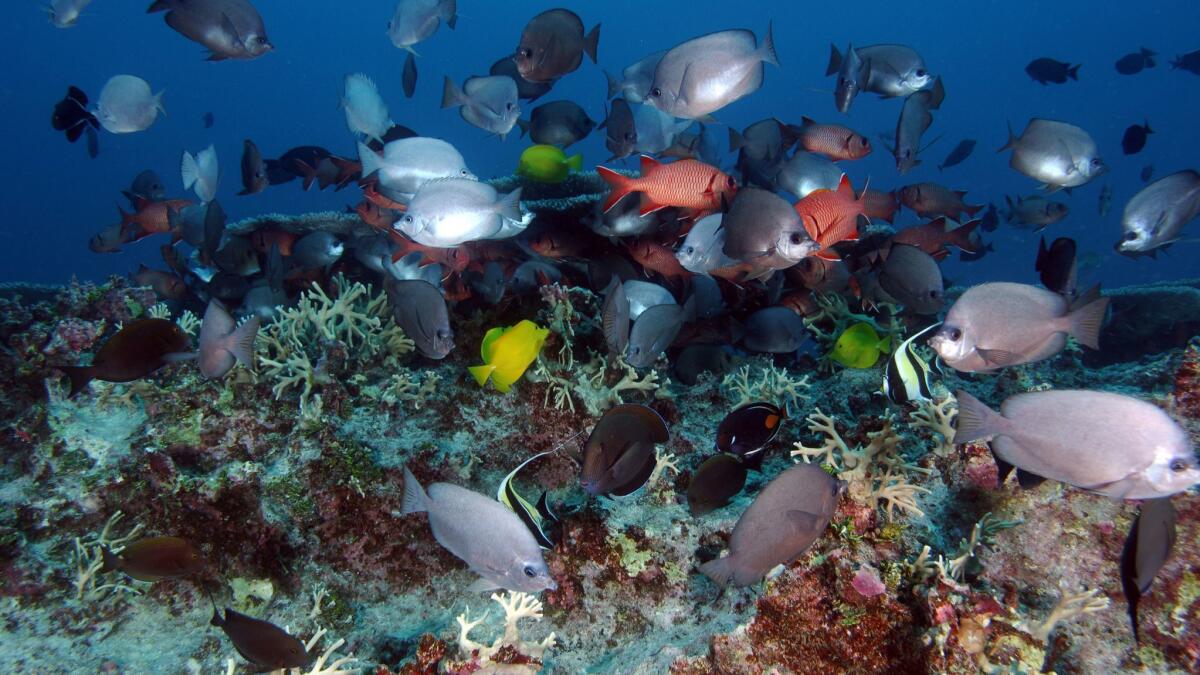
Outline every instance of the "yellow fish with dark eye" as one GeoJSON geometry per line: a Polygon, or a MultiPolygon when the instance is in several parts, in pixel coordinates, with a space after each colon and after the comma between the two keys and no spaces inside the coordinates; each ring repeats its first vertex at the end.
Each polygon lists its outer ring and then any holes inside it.
{"type": "Polygon", "coordinates": [[[489,330],[485,335],[481,344],[481,355],[485,365],[469,367],[469,370],[481,387],[490,379],[497,391],[508,392],[513,383],[517,381],[536,358],[545,341],[549,331],[528,320],[523,320],[510,328],[496,327],[489,330]]]}
{"type": "Polygon", "coordinates": [[[881,354],[890,351],[890,336],[881,338],[869,323],[859,322],[848,328],[839,336],[829,357],[833,360],[847,367],[861,369],[870,368],[877,362],[881,354]]]}
{"type": "Polygon", "coordinates": [[[576,154],[568,158],[560,147],[549,145],[535,145],[524,150],[520,157],[516,173],[532,180],[545,183],[557,183],[563,181],[570,171],[581,171],[583,159],[581,154],[576,154]]]}

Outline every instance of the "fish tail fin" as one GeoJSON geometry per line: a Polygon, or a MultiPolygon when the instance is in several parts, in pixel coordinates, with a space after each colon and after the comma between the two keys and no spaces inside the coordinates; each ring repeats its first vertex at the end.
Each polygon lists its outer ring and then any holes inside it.
{"type": "Polygon", "coordinates": [[[835,45],[831,43],[830,48],[830,56],[825,74],[827,76],[833,75],[839,71],[841,67],[842,58],[841,54],[835,45]]]}
{"type": "Polygon", "coordinates": [[[152,13],[169,10],[175,6],[175,0],[156,0],[147,8],[146,13],[152,13]]]}
{"type": "Polygon", "coordinates": [[[401,513],[404,515],[427,511],[429,499],[424,489],[416,478],[406,466],[404,470],[404,476],[405,486],[401,513]]]}
{"type": "Polygon", "coordinates": [[[497,366],[488,364],[477,366],[472,366],[468,368],[469,371],[476,381],[482,388],[495,370],[497,366]]]}
{"type": "Polygon", "coordinates": [[[1073,80],[1078,81],[1078,71],[1082,64],[1078,64],[1068,69],[1068,76],[1073,80]]]}
{"type": "Polygon", "coordinates": [[[583,47],[585,52],[589,57],[593,63],[597,63],[598,44],[600,37],[600,30],[601,24],[597,23],[588,33],[584,38],[584,42],[583,47]]]}
{"type": "Polygon", "coordinates": [[[614,98],[621,90],[621,82],[615,78],[612,74],[607,71],[603,71],[607,82],[607,98],[610,99],[614,98]]]}
{"type": "Polygon", "coordinates": [[[981,239],[976,230],[983,220],[975,219],[963,224],[951,231],[949,239],[951,243],[961,249],[970,253],[976,253],[979,247],[982,243],[981,239]]]}
{"type": "Polygon", "coordinates": [[[522,221],[522,214],[520,204],[521,188],[518,188],[507,194],[502,195],[496,204],[496,211],[504,218],[515,221],[522,221]]]}
{"type": "Polygon", "coordinates": [[[1007,126],[1008,136],[1007,142],[996,151],[999,153],[1012,148],[1018,139],[1018,137],[1014,134],[1011,126],[1011,122],[1006,122],[1007,126]]]}
{"type": "Polygon", "coordinates": [[[456,28],[457,16],[457,0],[440,0],[438,7],[439,18],[446,22],[447,26],[451,29],[456,28]]]}
{"type": "Polygon", "coordinates": [[[199,178],[200,169],[194,155],[188,151],[184,151],[181,158],[181,173],[184,189],[191,189],[199,178]]]}
{"type": "Polygon", "coordinates": [[[358,152],[361,165],[361,174],[363,178],[366,178],[380,169],[382,162],[381,157],[369,147],[360,141],[358,144],[358,152]]]}
{"type": "Polygon", "coordinates": [[[984,205],[968,205],[964,204],[964,210],[968,215],[972,217],[984,208],[984,205]]]}
{"type": "Polygon", "coordinates": [[[1101,297],[1071,312],[1070,317],[1070,334],[1083,345],[1092,349],[1099,349],[1099,335],[1105,319],[1110,298],[1101,297]]]}
{"type": "Polygon", "coordinates": [[[93,379],[93,368],[90,366],[57,366],[56,368],[67,375],[70,381],[71,386],[71,390],[68,398],[73,397],[81,391],[87,388],[88,383],[93,379]]]}
{"type": "Polygon", "coordinates": [[[955,426],[954,445],[962,445],[996,433],[999,425],[997,423],[1001,416],[994,412],[986,405],[964,390],[959,390],[954,393],[959,405],[959,411],[955,426]]]}
{"type": "Polygon", "coordinates": [[[1144,122],[1143,128],[1146,134],[1150,134],[1154,133],[1153,128],[1152,130],[1147,119],[1144,122]]]}
{"type": "Polygon", "coordinates": [[[455,107],[463,105],[465,102],[463,93],[459,86],[447,75],[444,80],[443,94],[441,104],[441,108],[455,107]]]}
{"type": "Polygon", "coordinates": [[[226,349],[233,355],[238,362],[248,369],[253,369],[254,361],[254,343],[261,324],[261,319],[257,315],[252,317],[236,328],[227,339],[226,349]]]}
{"type": "Polygon", "coordinates": [[[576,154],[566,159],[566,165],[569,170],[576,172],[582,171],[583,161],[582,154],[576,154]]]}
{"type": "Polygon", "coordinates": [[[780,65],[775,48],[773,36],[773,24],[769,22],[767,31],[762,43],[759,47],[759,51],[763,62],[779,67],[780,65]]]}
{"type": "Polygon", "coordinates": [[[733,579],[735,572],[731,557],[727,555],[702,564],[698,568],[701,573],[708,577],[715,583],[722,588],[726,587],[733,579]]]}
{"type": "Polygon", "coordinates": [[[603,206],[604,213],[611,210],[622,198],[634,190],[632,179],[604,166],[596,166],[597,172],[602,179],[610,185],[611,191],[603,206]]]}
{"type": "Polygon", "coordinates": [[[744,138],[742,136],[736,129],[731,126],[728,129],[729,152],[734,152],[740,150],[745,144],[744,138]]]}

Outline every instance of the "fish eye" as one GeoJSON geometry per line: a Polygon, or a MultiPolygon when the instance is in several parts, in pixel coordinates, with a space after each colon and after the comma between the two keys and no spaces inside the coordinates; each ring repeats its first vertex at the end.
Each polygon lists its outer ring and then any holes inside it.
{"type": "Polygon", "coordinates": [[[915,73],[917,77],[925,77],[926,75],[926,70],[924,69],[917,69],[915,73]]]}
{"type": "Polygon", "coordinates": [[[660,97],[662,93],[660,88],[656,87],[651,89],[650,94],[651,97],[660,97]]]}
{"type": "Polygon", "coordinates": [[[468,170],[464,168],[460,172],[461,175],[465,176],[469,174],[468,170]]]}
{"type": "Polygon", "coordinates": [[[1176,472],[1181,472],[1185,471],[1189,468],[1187,462],[1181,459],[1175,459],[1170,463],[1170,467],[1171,471],[1176,472]]]}
{"type": "Polygon", "coordinates": [[[794,232],[790,234],[789,239],[790,243],[794,245],[799,245],[802,241],[802,237],[798,232],[794,232]]]}
{"type": "Polygon", "coordinates": [[[510,111],[514,108],[514,104],[512,102],[508,102],[507,104],[506,102],[506,110],[510,111]]]}
{"type": "Polygon", "coordinates": [[[935,299],[936,299],[940,296],[940,292],[938,290],[934,289],[929,292],[930,298],[935,299]]]}
{"type": "Polygon", "coordinates": [[[523,571],[525,575],[530,578],[533,578],[537,576],[536,570],[531,566],[528,565],[524,567],[523,571]]]}
{"type": "Polygon", "coordinates": [[[1130,231],[1125,234],[1123,238],[1127,241],[1133,241],[1137,240],[1138,236],[1135,232],[1130,231]]]}
{"type": "Polygon", "coordinates": [[[1095,158],[1091,160],[1091,165],[1094,167],[1102,166],[1103,164],[1102,160],[1099,158],[1095,158]]]}
{"type": "Polygon", "coordinates": [[[407,223],[412,223],[413,221],[413,216],[411,215],[406,215],[403,217],[403,221],[407,223]]]}
{"type": "Polygon", "coordinates": [[[736,180],[731,176],[727,178],[727,183],[729,187],[736,187],[736,180]]]}
{"type": "Polygon", "coordinates": [[[531,58],[532,54],[532,50],[529,48],[523,48],[518,51],[518,56],[526,59],[531,58]]]}

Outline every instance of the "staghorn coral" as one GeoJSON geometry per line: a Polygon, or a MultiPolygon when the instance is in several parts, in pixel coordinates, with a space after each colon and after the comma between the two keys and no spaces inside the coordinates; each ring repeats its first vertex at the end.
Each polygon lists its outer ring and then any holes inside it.
{"type": "Polygon", "coordinates": [[[920,516],[925,515],[916,502],[916,495],[930,491],[911,483],[912,474],[928,474],[932,471],[907,462],[899,453],[900,437],[894,430],[890,419],[886,420],[882,429],[867,434],[869,441],[866,446],[849,447],[837,430],[834,420],[818,409],[807,418],[809,431],[825,436],[821,446],[806,446],[798,440],[791,455],[798,460],[810,463],[815,460],[832,467],[835,474],[848,483],[848,492],[855,501],[883,509],[889,520],[894,519],[896,508],[920,516]]]}
{"type": "Polygon", "coordinates": [[[575,411],[574,399],[579,398],[590,415],[597,416],[614,405],[624,402],[623,392],[642,391],[660,398],[666,396],[657,372],[652,369],[643,375],[625,361],[622,356],[611,357],[592,352],[588,364],[569,370],[549,363],[539,356],[534,369],[528,378],[532,381],[546,383],[543,406],[549,407],[552,398],[554,409],[575,411]]]}
{"type": "MultiPolygon", "coordinates": [[[[470,620],[466,611],[455,618],[459,626],[458,646],[461,656],[476,667],[471,670],[489,669],[493,672],[520,673],[534,674],[540,670],[542,658],[547,650],[555,645],[555,636],[553,632],[539,642],[527,642],[522,639],[517,624],[523,618],[542,620],[542,603],[531,595],[519,592],[507,592],[503,595],[492,594],[490,598],[501,606],[505,614],[503,634],[493,640],[490,646],[475,641],[470,638],[470,632],[488,618],[486,613],[477,620],[470,620]]],[[[463,665],[448,665],[448,671],[463,670],[463,665]]]]}
{"type": "Polygon", "coordinates": [[[1065,587],[1061,589],[1059,598],[1046,617],[1041,621],[1020,621],[1017,626],[1043,642],[1048,642],[1051,634],[1059,623],[1071,620],[1084,615],[1106,609],[1110,604],[1109,598],[1104,596],[1096,597],[1102,589],[1094,589],[1077,592],[1070,592],[1065,587]]]}
{"type": "Polygon", "coordinates": [[[931,438],[936,444],[931,451],[938,457],[948,457],[954,452],[955,448],[953,441],[955,429],[954,423],[957,417],[958,409],[957,401],[952,394],[947,393],[944,397],[937,401],[921,401],[916,409],[910,412],[910,418],[909,427],[916,429],[922,429],[930,432],[931,438]]]}
{"type": "Polygon", "coordinates": [[[94,536],[78,537],[74,538],[74,559],[76,570],[75,586],[77,600],[95,601],[106,597],[109,591],[122,590],[136,594],[140,592],[137,588],[119,583],[109,583],[97,585],[97,577],[104,564],[102,552],[104,548],[119,554],[126,544],[137,538],[143,528],[142,524],[137,524],[124,535],[115,536],[112,530],[125,517],[122,511],[116,511],[106,522],[102,530],[94,536]]]}
{"type": "Polygon", "coordinates": [[[790,377],[786,370],[767,362],[757,372],[757,378],[752,377],[751,365],[744,365],[724,377],[721,382],[721,387],[727,398],[734,400],[734,408],[753,402],[760,401],[772,402],[783,408],[788,415],[793,415],[807,397],[810,386],[807,375],[796,378],[790,377]]]}
{"type": "Polygon", "coordinates": [[[574,368],[575,362],[574,351],[578,327],[592,333],[595,327],[595,322],[591,317],[596,315],[597,297],[587,289],[576,287],[569,287],[555,283],[539,287],[539,294],[548,307],[539,314],[539,322],[560,337],[561,342],[557,355],[557,362],[567,370],[574,368]]]}
{"type": "Polygon", "coordinates": [[[861,322],[869,324],[882,336],[897,332],[897,324],[894,311],[890,314],[888,325],[883,325],[877,318],[850,310],[844,296],[834,293],[813,293],[812,298],[817,306],[817,311],[803,318],[804,324],[820,344],[823,353],[828,353],[842,332],[852,325],[861,322]]]}

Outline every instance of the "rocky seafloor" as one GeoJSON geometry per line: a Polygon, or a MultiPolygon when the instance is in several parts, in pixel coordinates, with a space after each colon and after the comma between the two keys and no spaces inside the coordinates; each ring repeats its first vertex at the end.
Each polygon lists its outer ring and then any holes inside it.
{"type": "MultiPolygon", "coordinates": [[[[118,324],[144,314],[168,315],[194,330],[193,321],[158,304],[152,293],[117,280],[58,288],[7,287],[0,292],[0,415],[4,421],[0,496],[0,672],[251,673],[220,630],[209,625],[210,599],[284,626],[328,655],[305,672],[423,673],[446,672],[657,673],[1196,672],[1200,658],[1200,495],[1180,494],[1177,549],[1140,605],[1141,641],[1135,644],[1118,576],[1118,557],[1137,507],[1048,482],[1030,491],[998,480],[987,447],[949,445],[954,402],[902,410],[878,396],[882,369],[844,370],[812,358],[737,356],[728,373],[683,386],[665,363],[640,373],[601,353],[596,297],[586,290],[547,286],[536,296],[453,318],[457,348],[441,363],[420,358],[395,329],[379,289],[340,280],[261,332],[256,370],[237,369],[221,382],[202,379],[193,364],[175,364],[132,384],[97,383],[70,400],[53,365],[82,363],[118,324]],[[547,490],[563,516],[558,544],[545,556],[559,589],[541,594],[539,607],[525,599],[468,592],[473,574],[432,539],[425,515],[400,516],[405,465],[423,482],[448,481],[491,495],[502,477],[529,455],[558,446],[577,448],[603,409],[619,401],[647,403],[670,424],[660,469],[645,489],[625,500],[585,499],[567,450],[531,464],[516,481],[527,496],[547,490]],[[817,460],[851,484],[828,531],[801,558],[758,587],[721,591],[695,569],[722,551],[732,526],[762,485],[795,459],[817,460]],[[684,496],[691,474],[712,452],[716,426],[725,413],[746,400],[773,400],[790,412],[765,464],[733,503],[704,516],[691,517],[684,496]],[[98,546],[150,534],[182,536],[198,544],[209,565],[197,579],[146,583],[99,571],[98,546]],[[488,327],[532,318],[553,330],[539,363],[507,395],[478,387],[466,372],[488,327]]],[[[1047,362],[966,379],[949,374],[938,391],[965,388],[991,404],[1032,387],[1100,388],[1137,395],[1171,409],[1196,439],[1200,434],[1200,342],[1200,291],[1193,282],[1117,290],[1099,355],[1072,348],[1047,362]]],[[[854,317],[833,301],[811,320],[820,334],[833,334],[854,317]]]]}

